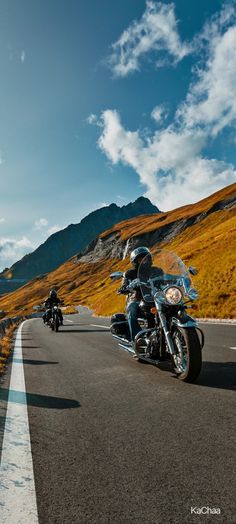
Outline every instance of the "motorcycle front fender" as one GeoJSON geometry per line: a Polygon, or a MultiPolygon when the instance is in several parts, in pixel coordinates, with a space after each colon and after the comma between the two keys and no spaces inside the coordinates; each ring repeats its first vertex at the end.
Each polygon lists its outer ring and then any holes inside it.
{"type": "Polygon", "coordinates": [[[198,327],[197,323],[198,322],[193,319],[191,320],[187,320],[186,322],[182,322],[181,320],[174,317],[172,319],[172,325],[175,325],[182,328],[189,328],[191,327],[196,328],[198,327]]]}

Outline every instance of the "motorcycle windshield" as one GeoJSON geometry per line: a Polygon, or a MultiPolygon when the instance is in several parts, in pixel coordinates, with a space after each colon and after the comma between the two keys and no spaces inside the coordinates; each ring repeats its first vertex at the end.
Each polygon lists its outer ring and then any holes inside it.
{"type": "Polygon", "coordinates": [[[155,293],[164,286],[168,285],[182,285],[181,279],[187,279],[188,287],[191,283],[191,279],[187,268],[183,262],[175,253],[164,250],[160,250],[154,257],[152,261],[149,254],[140,263],[138,271],[138,277],[140,281],[140,286],[143,298],[147,302],[153,302],[155,293]]]}

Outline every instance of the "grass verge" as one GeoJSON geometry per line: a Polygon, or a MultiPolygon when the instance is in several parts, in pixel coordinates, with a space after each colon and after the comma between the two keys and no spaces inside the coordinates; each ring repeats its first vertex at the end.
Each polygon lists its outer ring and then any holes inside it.
{"type": "Polygon", "coordinates": [[[0,376],[4,373],[6,365],[6,363],[11,353],[12,348],[13,336],[15,331],[19,324],[19,321],[18,323],[14,323],[13,325],[6,329],[6,331],[4,337],[0,339],[0,376]]]}

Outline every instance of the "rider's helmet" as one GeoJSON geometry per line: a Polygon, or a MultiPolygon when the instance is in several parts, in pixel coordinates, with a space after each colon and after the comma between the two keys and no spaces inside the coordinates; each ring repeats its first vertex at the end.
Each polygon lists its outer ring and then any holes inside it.
{"type": "Polygon", "coordinates": [[[53,299],[57,298],[57,292],[54,288],[50,290],[49,297],[53,299]]]}
{"type": "Polygon", "coordinates": [[[147,257],[147,260],[150,264],[152,261],[152,256],[150,250],[146,247],[138,247],[131,252],[130,256],[130,260],[136,269],[144,257],[147,257]]]}

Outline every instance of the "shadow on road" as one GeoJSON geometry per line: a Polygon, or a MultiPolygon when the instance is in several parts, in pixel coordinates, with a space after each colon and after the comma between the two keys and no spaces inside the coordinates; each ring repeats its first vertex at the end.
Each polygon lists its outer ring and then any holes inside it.
{"type": "Polygon", "coordinates": [[[214,362],[204,361],[202,365],[202,370],[200,375],[196,383],[196,385],[215,388],[225,389],[232,390],[236,390],[236,362],[214,362]]]}
{"type": "Polygon", "coordinates": [[[78,401],[70,399],[30,393],[26,393],[21,391],[13,390],[8,391],[8,389],[0,389],[0,400],[7,400],[10,402],[20,404],[26,404],[32,406],[43,408],[52,409],[69,409],[81,407],[78,401]]]}
{"type": "Polygon", "coordinates": [[[14,361],[14,363],[20,363],[32,365],[52,365],[59,364],[59,362],[57,361],[47,361],[39,360],[23,359],[23,360],[15,358],[14,361]]]}
{"type": "Polygon", "coordinates": [[[39,346],[35,346],[23,345],[23,347],[22,345],[23,349],[40,349],[40,347],[39,346]]]}

